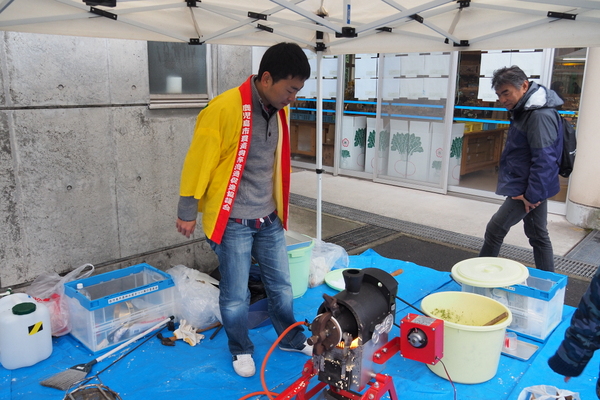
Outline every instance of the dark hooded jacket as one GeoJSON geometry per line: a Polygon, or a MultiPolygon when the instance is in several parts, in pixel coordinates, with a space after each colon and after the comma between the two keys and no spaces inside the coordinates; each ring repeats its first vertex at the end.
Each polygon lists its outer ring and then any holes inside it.
{"type": "MultiPolygon", "coordinates": [[[[570,325],[566,331],[564,339],[557,351],[549,360],[549,366],[556,372],[562,375],[572,377],[580,375],[592,357],[595,351],[600,348],[600,267],[596,272],[587,290],[572,317],[570,325]]],[[[600,398],[600,379],[597,384],[597,393],[600,398]]]]}
{"type": "Polygon", "coordinates": [[[558,134],[561,124],[561,120],[556,108],[564,103],[556,93],[534,82],[530,82],[530,87],[511,112],[511,121],[505,146],[500,161],[499,174],[496,194],[512,197],[522,195],[531,203],[536,203],[556,195],[560,190],[558,172],[562,148],[562,135],[558,134]]]}

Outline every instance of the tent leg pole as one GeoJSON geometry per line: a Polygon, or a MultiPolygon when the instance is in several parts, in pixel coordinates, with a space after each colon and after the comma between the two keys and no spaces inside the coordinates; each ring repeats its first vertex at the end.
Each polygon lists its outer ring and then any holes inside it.
{"type": "Polygon", "coordinates": [[[322,51],[317,51],[317,95],[316,128],[316,161],[317,183],[317,195],[316,218],[316,239],[321,241],[322,231],[322,171],[322,151],[323,117],[322,79],[322,51]]]}

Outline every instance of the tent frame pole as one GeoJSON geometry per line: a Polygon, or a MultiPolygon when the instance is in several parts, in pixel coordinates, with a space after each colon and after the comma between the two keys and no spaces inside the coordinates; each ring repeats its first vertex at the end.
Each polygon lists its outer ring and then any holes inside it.
{"type": "Polygon", "coordinates": [[[323,125],[323,104],[322,81],[322,66],[323,50],[317,50],[317,83],[316,87],[317,91],[316,120],[316,163],[317,185],[316,226],[316,239],[321,241],[322,235],[322,175],[323,171],[322,160],[322,147],[323,125]]]}

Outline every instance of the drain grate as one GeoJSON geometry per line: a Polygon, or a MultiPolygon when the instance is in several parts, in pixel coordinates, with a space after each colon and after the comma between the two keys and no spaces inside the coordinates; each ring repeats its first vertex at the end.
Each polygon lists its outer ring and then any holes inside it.
{"type": "Polygon", "coordinates": [[[365,225],[355,229],[336,235],[326,238],[328,242],[336,244],[344,248],[348,252],[357,249],[398,233],[397,231],[372,225],[365,225]]]}
{"type": "Polygon", "coordinates": [[[600,265],[600,231],[595,230],[590,233],[579,243],[566,255],[568,258],[580,261],[586,263],[596,265],[600,265]]]}
{"type": "MultiPolygon", "coordinates": [[[[361,245],[352,248],[359,248],[372,242],[365,241],[372,237],[376,241],[398,232],[432,241],[449,244],[471,250],[480,250],[484,239],[445,230],[431,227],[411,222],[399,220],[327,202],[322,202],[322,213],[340,217],[367,224],[366,226],[327,239],[331,240],[343,235],[362,235],[361,245]],[[389,234],[372,229],[372,235],[367,234],[370,225],[393,232],[389,234]]],[[[567,257],[555,256],[555,268],[562,273],[569,275],[591,279],[599,266],[597,265],[573,259],[567,253],[567,257]]],[[[533,254],[531,249],[505,244],[501,249],[499,256],[515,260],[527,265],[534,265],[533,254]]],[[[316,210],[316,200],[308,197],[296,194],[290,194],[290,203],[308,209],[316,210]]],[[[338,240],[345,242],[335,242],[346,249],[346,242],[349,247],[353,241],[359,242],[358,238],[347,238],[343,237],[338,240]]]]}

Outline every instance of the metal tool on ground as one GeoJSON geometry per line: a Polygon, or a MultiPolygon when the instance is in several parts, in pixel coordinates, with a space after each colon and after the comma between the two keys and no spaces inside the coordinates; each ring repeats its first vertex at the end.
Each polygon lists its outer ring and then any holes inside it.
{"type": "Polygon", "coordinates": [[[209,340],[213,340],[219,332],[223,327],[223,325],[219,323],[217,327],[213,333],[210,337],[209,340]]]}
{"type": "MultiPolygon", "coordinates": [[[[122,354],[101,370],[95,374],[87,377],[80,381],[73,384],[68,390],[63,400],[95,400],[99,399],[106,400],[121,400],[120,394],[112,390],[101,381],[99,375],[111,367],[116,363],[130,354],[155,336],[160,336],[160,331],[164,328],[159,328],[156,332],[149,336],[132,348],[122,354]],[[96,383],[89,383],[96,379],[96,383]]],[[[167,325],[170,329],[174,329],[169,323],[167,325]]]]}
{"type": "Polygon", "coordinates": [[[93,366],[137,340],[151,332],[165,325],[175,318],[171,316],[163,320],[159,323],[123,343],[115,348],[85,364],[78,364],[39,383],[44,386],[54,388],[65,391],[69,389],[74,384],[83,380],[88,374],[93,366]]]}
{"type": "Polygon", "coordinates": [[[119,394],[108,387],[101,383],[93,383],[87,385],[79,386],[73,391],[66,394],[63,400],[122,400],[119,394]]]}

